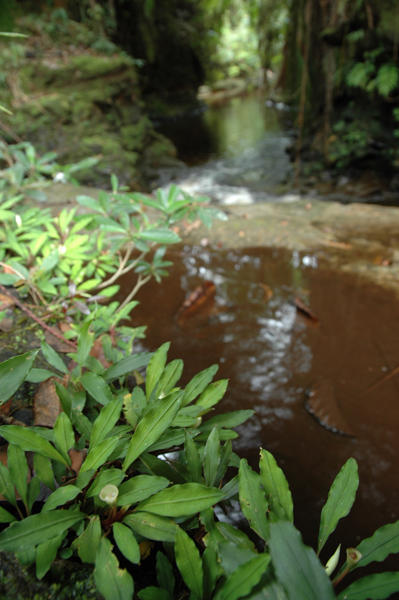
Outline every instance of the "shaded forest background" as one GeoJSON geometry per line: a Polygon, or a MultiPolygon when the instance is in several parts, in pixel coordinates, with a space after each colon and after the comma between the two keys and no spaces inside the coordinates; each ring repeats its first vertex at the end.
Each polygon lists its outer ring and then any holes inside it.
{"type": "Polygon", "coordinates": [[[183,106],[196,97],[199,87],[205,84],[215,86],[226,78],[243,77],[251,85],[266,84],[266,94],[278,97],[292,106],[296,112],[297,139],[294,154],[298,169],[302,158],[313,161],[315,168],[378,170],[394,182],[399,163],[399,74],[398,59],[399,37],[399,3],[394,0],[86,0],[8,1],[1,2],[1,29],[20,30],[18,19],[23,15],[51,19],[55,41],[63,21],[67,19],[84,24],[90,33],[89,45],[95,51],[112,53],[114,44],[134,60],[141,95],[150,110],[163,111],[161,100],[183,106]]]}

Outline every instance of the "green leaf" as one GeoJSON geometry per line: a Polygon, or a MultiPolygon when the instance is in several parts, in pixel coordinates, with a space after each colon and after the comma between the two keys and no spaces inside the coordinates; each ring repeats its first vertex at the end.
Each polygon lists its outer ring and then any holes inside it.
{"type": "Polygon", "coordinates": [[[384,600],[391,597],[391,595],[399,591],[399,572],[385,572],[367,576],[353,583],[340,593],[338,597],[339,600],[384,600]]]}
{"type": "Polygon", "coordinates": [[[264,490],[262,489],[260,476],[252,470],[248,464],[246,459],[241,459],[239,470],[239,499],[242,511],[250,524],[252,529],[261,537],[267,541],[269,534],[269,529],[266,514],[268,507],[264,490]]]}
{"type": "Polygon", "coordinates": [[[69,450],[75,446],[75,438],[71,422],[67,415],[63,412],[58,415],[58,416],[56,421],[54,425],[54,442],[57,448],[62,454],[68,463],[70,465],[70,459],[68,453],[69,450]]]}
{"type": "MultiPolygon", "coordinates": [[[[226,391],[228,384],[228,379],[223,379],[210,383],[206,388],[200,395],[196,403],[201,406],[205,409],[208,409],[216,405],[223,397],[226,391]]],[[[251,411],[251,415],[254,413],[251,411]]],[[[227,423],[226,426],[230,426],[227,423]]]]}
{"type": "Polygon", "coordinates": [[[188,516],[209,508],[223,499],[223,494],[220,490],[197,483],[187,483],[185,484],[177,484],[159,492],[143,502],[136,509],[142,511],[142,510],[159,515],[173,517],[188,516]]]}
{"type": "Polygon", "coordinates": [[[67,375],[69,372],[64,362],[60,356],[50,345],[45,342],[42,342],[41,347],[41,351],[44,357],[48,363],[59,371],[67,375]]]}
{"type": "Polygon", "coordinates": [[[158,551],[156,557],[156,565],[157,581],[160,587],[167,591],[171,599],[173,599],[174,595],[175,580],[173,568],[170,562],[163,552],[158,551]]]}
{"type": "Polygon", "coordinates": [[[102,472],[97,475],[94,481],[86,493],[86,497],[92,497],[98,495],[104,486],[107,485],[112,484],[119,487],[120,483],[126,474],[120,469],[112,468],[105,468],[102,472]]]}
{"type": "Polygon", "coordinates": [[[145,230],[136,235],[137,238],[141,240],[163,244],[173,244],[178,243],[182,240],[175,232],[169,229],[165,228],[166,229],[158,228],[158,229],[155,228],[151,229],[145,230]]]}
{"type": "Polygon", "coordinates": [[[158,348],[158,349],[153,355],[148,365],[146,373],[146,394],[147,400],[149,400],[164,370],[166,362],[167,357],[167,353],[170,346],[170,342],[166,342],[158,348]]]}
{"type": "Polygon", "coordinates": [[[58,549],[63,541],[66,531],[64,533],[42,543],[37,546],[36,553],[36,576],[39,580],[43,578],[50,568],[52,563],[55,559],[57,554],[58,549]]]}
{"type": "Polygon", "coordinates": [[[197,482],[201,482],[201,458],[197,446],[190,435],[186,430],[185,433],[185,455],[186,459],[187,467],[191,481],[197,482]]]}
{"type": "Polygon", "coordinates": [[[163,489],[169,485],[169,480],[164,477],[149,475],[136,475],[123,483],[119,489],[119,494],[117,502],[118,506],[127,506],[144,500],[163,489]]]}
{"type": "Polygon", "coordinates": [[[79,330],[78,341],[78,347],[76,353],[71,354],[78,364],[78,365],[83,366],[90,352],[94,342],[94,334],[89,331],[90,323],[88,322],[82,325],[79,330]]]}
{"type": "Polygon", "coordinates": [[[209,436],[204,449],[203,458],[203,468],[205,483],[210,486],[215,485],[217,472],[220,459],[220,442],[217,428],[213,428],[209,436]]]}
{"type": "Polygon", "coordinates": [[[203,571],[202,562],[199,551],[192,539],[187,534],[187,533],[179,527],[177,529],[175,541],[175,553],[176,563],[184,581],[192,594],[192,598],[195,599],[201,600],[203,596],[203,571]]]}
{"type": "Polygon", "coordinates": [[[125,557],[126,559],[135,564],[138,564],[140,561],[140,548],[138,543],[131,529],[125,525],[116,521],[113,525],[113,533],[115,541],[120,551],[125,557]]]}
{"type": "Polygon", "coordinates": [[[173,388],[180,378],[182,374],[183,368],[183,361],[179,359],[175,359],[168,364],[165,368],[159,380],[158,384],[157,393],[159,397],[163,397],[167,395],[173,388]]]}
{"type": "Polygon", "coordinates": [[[376,530],[372,536],[361,541],[357,548],[358,551],[362,554],[362,558],[353,568],[363,567],[374,561],[381,562],[390,554],[399,552],[399,520],[393,523],[385,525],[376,530]]]}
{"type": "Polygon", "coordinates": [[[216,373],[218,369],[218,365],[212,365],[194,376],[187,385],[185,389],[182,401],[182,406],[185,406],[189,404],[198,396],[202,393],[211,381],[216,373]]]}
{"type": "Polygon", "coordinates": [[[0,364],[0,405],[7,401],[16,391],[24,381],[32,366],[38,352],[37,350],[33,352],[28,352],[18,356],[13,357],[1,363],[0,364]]]}
{"type": "Polygon", "coordinates": [[[219,542],[217,546],[218,550],[218,559],[226,576],[230,576],[236,571],[238,567],[246,563],[257,555],[253,550],[231,542],[219,542]]]}
{"type": "Polygon", "coordinates": [[[8,552],[17,552],[27,547],[34,546],[60,535],[65,531],[85,518],[84,514],[75,509],[69,509],[67,510],[56,510],[49,512],[44,512],[26,517],[24,520],[12,523],[9,527],[0,533],[0,550],[8,552]]]}
{"type": "Polygon", "coordinates": [[[11,504],[16,505],[16,499],[14,485],[9,472],[8,468],[0,462],[0,492],[11,504]]]}
{"type": "Polygon", "coordinates": [[[104,464],[113,451],[116,447],[119,441],[119,437],[111,437],[107,438],[94,447],[91,447],[80,469],[80,473],[90,470],[95,470],[104,464]]]}
{"type": "Polygon", "coordinates": [[[151,540],[169,542],[174,542],[177,530],[177,526],[175,522],[168,518],[145,512],[135,512],[124,517],[123,523],[129,526],[136,533],[143,537],[151,540]]]}
{"type": "Polygon", "coordinates": [[[212,593],[215,587],[217,579],[224,573],[219,563],[215,547],[208,545],[205,549],[202,555],[203,570],[204,578],[204,597],[208,599],[212,599],[212,593]]]}
{"type": "Polygon", "coordinates": [[[284,474],[271,453],[261,448],[260,455],[260,462],[259,462],[261,481],[266,493],[267,500],[269,504],[269,509],[271,512],[272,520],[284,520],[293,521],[293,505],[292,496],[286,479],[284,474]]]}
{"type": "Polygon", "coordinates": [[[240,425],[250,418],[254,413],[254,411],[250,409],[246,410],[238,410],[222,414],[217,415],[211,418],[204,422],[202,426],[200,427],[200,431],[204,432],[208,432],[214,427],[225,428],[236,427],[240,425]]]}
{"type": "Polygon", "coordinates": [[[166,590],[159,587],[153,586],[148,586],[137,593],[140,600],[172,600],[171,595],[166,590]]]}
{"type": "Polygon", "coordinates": [[[237,568],[235,572],[228,577],[226,581],[218,591],[214,597],[214,600],[236,600],[245,596],[247,596],[252,589],[259,581],[267,568],[270,561],[270,556],[267,554],[260,554],[237,568]]]}
{"type": "Polygon", "coordinates": [[[51,494],[48,497],[42,508],[42,513],[47,512],[74,499],[81,491],[79,487],[78,487],[71,484],[59,487],[51,494]]]}
{"type": "Polygon", "coordinates": [[[80,380],[83,386],[88,393],[98,402],[103,405],[107,405],[113,398],[111,390],[103,378],[96,374],[90,371],[86,371],[81,377],[80,380]]]}
{"type": "Polygon", "coordinates": [[[349,458],[347,462],[345,463],[336,477],[330,489],[327,500],[322,510],[318,540],[318,554],[322,550],[328,538],[335,529],[339,520],[347,515],[350,511],[353,504],[359,483],[357,462],[353,458],[349,458]]]}
{"type": "Polygon", "coordinates": [[[31,383],[40,383],[47,380],[52,377],[58,376],[54,373],[46,369],[42,369],[32,368],[26,377],[25,380],[31,383]]]}
{"type": "Polygon", "coordinates": [[[110,400],[108,404],[102,408],[98,416],[94,421],[90,437],[90,448],[97,445],[104,440],[111,431],[119,419],[123,403],[123,397],[117,397],[110,400]]]}
{"type": "Polygon", "coordinates": [[[132,600],[133,596],[134,588],[133,580],[129,573],[124,569],[120,569],[116,556],[112,553],[112,547],[109,541],[104,537],[100,543],[95,562],[94,577],[96,586],[99,592],[104,596],[105,600],[132,600]]]}
{"type": "Polygon", "coordinates": [[[123,466],[124,471],[148,448],[155,442],[169,426],[172,422],[180,406],[181,400],[181,396],[172,393],[151,407],[139,423],[131,439],[123,466]]]}
{"type": "Polygon", "coordinates": [[[0,435],[4,437],[9,442],[15,444],[26,451],[32,451],[67,465],[68,461],[46,440],[38,434],[25,427],[14,425],[6,425],[4,426],[0,426],[0,435]]]}
{"type": "Polygon", "coordinates": [[[142,352],[144,353],[134,354],[126,357],[121,360],[115,364],[111,365],[104,373],[103,376],[106,381],[110,381],[119,377],[123,376],[141,368],[147,365],[152,357],[152,353],[146,352],[142,352]]]}
{"type": "Polygon", "coordinates": [[[281,521],[276,523],[270,523],[270,533],[269,546],[272,559],[277,578],[286,590],[289,597],[298,600],[332,600],[335,596],[331,583],[316,555],[313,550],[303,544],[300,535],[291,522],[281,521]]]}
{"type": "Polygon", "coordinates": [[[90,517],[88,525],[85,529],[75,541],[73,545],[77,547],[78,554],[82,562],[91,563],[95,563],[97,550],[100,543],[102,533],[101,526],[100,517],[96,515],[90,517]]]}
{"type": "Polygon", "coordinates": [[[0,506],[0,523],[10,523],[16,520],[16,517],[7,511],[7,510],[0,506]]]}
{"type": "Polygon", "coordinates": [[[28,480],[28,465],[24,451],[17,446],[10,444],[7,451],[7,463],[11,480],[19,493],[24,504],[27,506],[28,480]]]}

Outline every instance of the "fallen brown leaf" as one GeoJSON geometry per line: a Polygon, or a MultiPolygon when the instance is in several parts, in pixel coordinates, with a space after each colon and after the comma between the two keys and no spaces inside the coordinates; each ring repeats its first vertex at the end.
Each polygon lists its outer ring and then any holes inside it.
{"type": "Polygon", "coordinates": [[[55,386],[54,378],[49,379],[40,383],[34,398],[34,425],[38,426],[53,427],[57,418],[61,411],[61,407],[55,386]]]}
{"type": "Polygon", "coordinates": [[[342,413],[337,401],[332,383],[327,380],[322,380],[312,387],[305,402],[305,408],[317,421],[322,426],[334,433],[338,433],[344,435],[353,436],[353,433],[344,416],[342,413]]]}

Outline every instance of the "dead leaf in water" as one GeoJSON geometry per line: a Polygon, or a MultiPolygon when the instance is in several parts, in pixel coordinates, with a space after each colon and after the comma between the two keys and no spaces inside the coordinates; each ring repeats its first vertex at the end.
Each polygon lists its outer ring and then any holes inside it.
{"type": "Polygon", "coordinates": [[[304,316],[311,321],[315,322],[313,323],[318,323],[319,319],[304,302],[304,301],[300,299],[302,298],[296,297],[294,301],[295,306],[298,312],[299,312],[304,316]]]}
{"type": "Polygon", "coordinates": [[[211,281],[207,280],[195,288],[193,292],[189,294],[189,295],[179,309],[178,314],[178,321],[180,322],[201,310],[213,301],[216,290],[216,285],[211,281]]]}
{"type": "Polygon", "coordinates": [[[262,288],[264,293],[264,301],[267,302],[270,300],[273,295],[273,290],[266,284],[260,282],[259,284],[262,288]]]}
{"type": "Polygon", "coordinates": [[[34,425],[37,426],[53,427],[57,418],[61,411],[61,407],[55,386],[54,379],[51,378],[40,383],[34,398],[34,425]]]}
{"type": "Polygon", "coordinates": [[[313,386],[313,388],[309,391],[308,396],[305,402],[305,408],[317,421],[323,427],[334,433],[350,436],[354,435],[351,429],[341,411],[336,399],[332,383],[328,380],[322,380],[313,386]]]}

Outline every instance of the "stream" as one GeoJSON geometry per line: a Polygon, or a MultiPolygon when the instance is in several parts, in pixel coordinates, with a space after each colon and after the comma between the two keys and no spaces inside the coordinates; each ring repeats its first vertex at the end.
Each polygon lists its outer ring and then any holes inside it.
{"type": "MultiPolygon", "coordinates": [[[[241,428],[234,448],[257,470],[259,446],[271,450],[286,474],[294,497],[295,521],[309,544],[316,545],[321,510],[334,477],[349,457],[355,457],[359,465],[360,486],[352,514],[340,522],[326,549],[326,555],[342,542],[344,547],[355,546],[378,527],[399,518],[399,490],[397,484],[397,467],[399,463],[399,378],[391,375],[398,363],[399,305],[395,294],[350,273],[335,269],[319,255],[265,248],[230,250],[184,246],[169,253],[174,266],[161,286],[152,282],[139,293],[140,304],[133,313],[133,325],[149,325],[144,347],[153,350],[166,341],[172,341],[169,359],[184,358],[186,382],[200,370],[214,363],[220,364],[218,376],[229,378],[229,390],[217,409],[223,412],[252,407],[256,414],[241,428]],[[215,284],[215,294],[200,310],[183,321],[177,318],[182,302],[206,280],[215,284]],[[314,320],[303,314],[294,303],[297,297],[301,298],[316,316],[314,320]]],[[[192,133],[186,122],[179,132],[179,123],[163,123],[163,133],[174,125],[174,140],[188,165],[180,169],[166,169],[158,175],[165,186],[172,181],[191,193],[207,195],[220,204],[263,202],[291,202],[298,197],[285,186],[292,168],[286,151],[291,135],[280,128],[284,107],[269,106],[257,95],[245,98],[235,98],[226,105],[192,116],[192,133]]],[[[397,558],[388,567],[397,569],[397,558]]]]}

